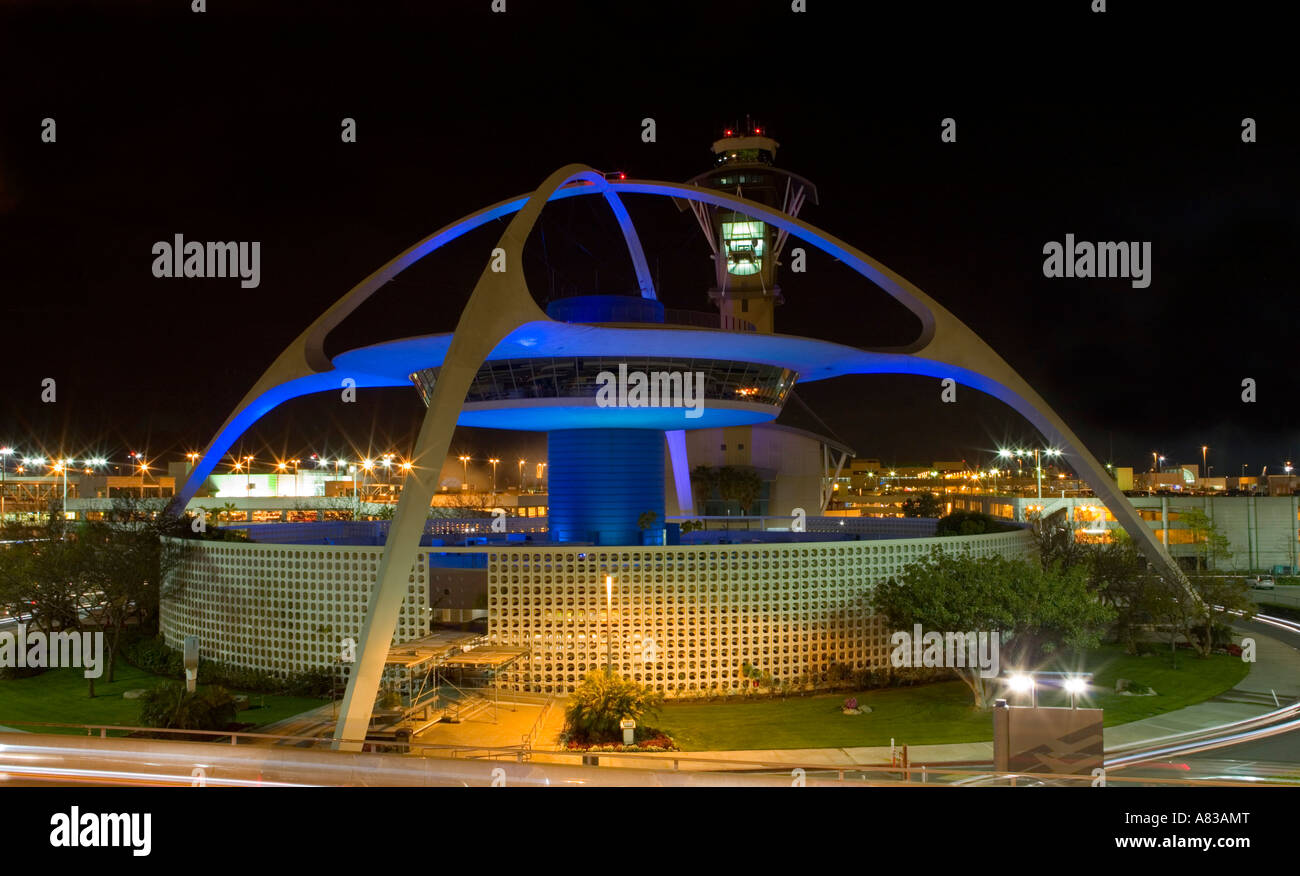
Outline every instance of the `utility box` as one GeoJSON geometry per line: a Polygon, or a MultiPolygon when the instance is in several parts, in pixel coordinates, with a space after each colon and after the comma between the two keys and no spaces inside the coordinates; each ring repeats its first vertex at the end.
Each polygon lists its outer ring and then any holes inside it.
{"type": "Polygon", "coordinates": [[[623,741],[625,745],[629,745],[634,744],[634,734],[636,723],[634,719],[621,719],[620,726],[623,732],[623,741]]]}

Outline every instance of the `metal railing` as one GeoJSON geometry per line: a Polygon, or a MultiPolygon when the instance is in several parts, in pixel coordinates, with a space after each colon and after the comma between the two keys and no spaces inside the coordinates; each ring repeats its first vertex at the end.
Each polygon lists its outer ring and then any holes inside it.
{"type": "Polygon", "coordinates": [[[529,732],[523,736],[522,742],[525,752],[525,759],[530,759],[538,738],[547,720],[556,700],[556,694],[552,693],[548,697],[529,732]]]}

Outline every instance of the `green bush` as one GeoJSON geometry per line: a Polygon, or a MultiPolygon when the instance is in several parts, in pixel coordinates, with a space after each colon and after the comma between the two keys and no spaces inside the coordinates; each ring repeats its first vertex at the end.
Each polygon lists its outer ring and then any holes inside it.
{"type": "Polygon", "coordinates": [[[878,689],[888,686],[890,682],[890,675],[887,670],[863,669],[853,673],[853,683],[856,688],[864,690],[878,689]]]}
{"type": "Polygon", "coordinates": [[[184,666],[183,655],[178,651],[167,646],[161,636],[150,638],[136,638],[126,639],[119,647],[119,653],[128,663],[144,671],[174,678],[184,676],[184,666]]]}
{"type": "Polygon", "coordinates": [[[46,671],[45,668],[21,667],[0,667],[0,681],[13,680],[32,677],[39,675],[46,671]]]}
{"type": "Polygon", "coordinates": [[[237,710],[233,696],[225,689],[218,686],[203,688],[192,693],[180,682],[166,681],[150,689],[140,699],[140,726],[174,729],[203,730],[223,730],[236,721],[237,710]]]}
{"type": "MultiPolygon", "coordinates": [[[[278,675],[261,670],[229,666],[201,658],[197,682],[204,685],[219,685],[229,688],[254,692],[306,697],[329,695],[333,686],[333,675],[327,668],[287,675],[278,675]]],[[[184,662],[182,652],[167,646],[161,636],[129,639],[120,646],[120,654],[130,664],[147,672],[172,678],[182,678],[184,674],[184,662]]]]}
{"type": "Polygon", "coordinates": [[[594,744],[622,742],[622,731],[619,725],[621,720],[631,718],[640,725],[643,719],[653,716],[663,706],[663,694],[630,679],[604,672],[590,673],[575,689],[569,698],[565,711],[565,725],[560,739],[566,743],[594,744]]]}
{"type": "Polygon", "coordinates": [[[1016,528],[998,522],[989,515],[979,512],[958,510],[944,517],[940,518],[936,526],[936,536],[945,536],[973,535],[1008,531],[1016,528]]]}

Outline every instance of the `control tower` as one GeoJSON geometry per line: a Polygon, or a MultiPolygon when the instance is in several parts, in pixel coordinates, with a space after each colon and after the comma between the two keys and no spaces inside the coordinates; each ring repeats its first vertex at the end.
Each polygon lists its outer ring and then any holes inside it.
{"type": "MultiPolygon", "coordinates": [[[[670,507],[674,513],[716,515],[746,513],[785,516],[797,508],[825,510],[830,497],[828,487],[852,449],[828,435],[826,425],[799,402],[795,417],[785,413],[775,422],[693,431],[685,435],[691,465],[709,468],[732,467],[754,471],[763,483],[759,500],[747,509],[733,506],[719,495],[694,496],[694,507],[670,507]]],[[[719,326],[722,330],[771,335],[775,333],[775,308],[784,302],[778,271],[789,233],[741,212],[692,200],[685,204],[692,210],[712,251],[715,279],[707,294],[719,313],[719,326]]],[[[712,145],[713,167],[689,180],[690,184],[753,200],[797,217],[806,203],[818,203],[818,192],[813,182],[775,165],[779,144],[765,127],[747,118],[744,125],[726,128],[712,145]]]]}
{"type": "MultiPolygon", "coordinates": [[[[736,211],[691,201],[691,207],[711,248],[716,280],[707,294],[719,311],[722,329],[746,328],[749,323],[757,332],[773,334],[775,307],[783,302],[777,271],[788,234],[736,211]]],[[[712,144],[714,167],[688,181],[692,184],[744,197],[778,209],[797,217],[805,203],[818,201],[817,189],[809,180],[774,165],[779,144],[761,126],[747,119],[744,128],[724,128],[723,137],[712,144]]]]}

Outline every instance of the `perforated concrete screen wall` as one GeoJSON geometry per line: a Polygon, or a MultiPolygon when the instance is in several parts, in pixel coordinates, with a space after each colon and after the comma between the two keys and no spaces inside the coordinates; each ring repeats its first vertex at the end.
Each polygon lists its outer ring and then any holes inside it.
{"type": "MultiPolygon", "coordinates": [[[[170,579],[162,600],[160,625],[166,642],[174,648],[187,635],[199,635],[204,659],[283,674],[336,666],[346,637],[358,638],[383,547],[324,547],[320,546],[198,543],[170,579]]],[[[427,631],[428,583],[426,553],[417,553],[393,641],[398,642],[418,637],[427,631]]]]}
{"type": "MultiPolygon", "coordinates": [[[[884,667],[889,656],[888,631],[867,609],[868,589],[939,547],[978,555],[1023,555],[1032,545],[1027,531],[977,536],[788,544],[619,548],[514,546],[485,548],[489,643],[530,649],[519,668],[501,680],[509,688],[566,694],[589,671],[603,669],[607,656],[604,575],[612,575],[615,668],[674,697],[741,688],[743,665],[748,662],[786,682],[824,673],[833,662],[859,669],[884,667]],[[647,661],[647,642],[655,658],[647,661]]],[[[167,642],[177,648],[186,635],[199,635],[204,659],[285,674],[336,666],[343,638],[359,636],[382,548],[200,543],[175,573],[162,602],[162,629],[167,642]]],[[[426,551],[417,553],[393,642],[407,641],[426,634],[430,581],[426,551]]]]}

